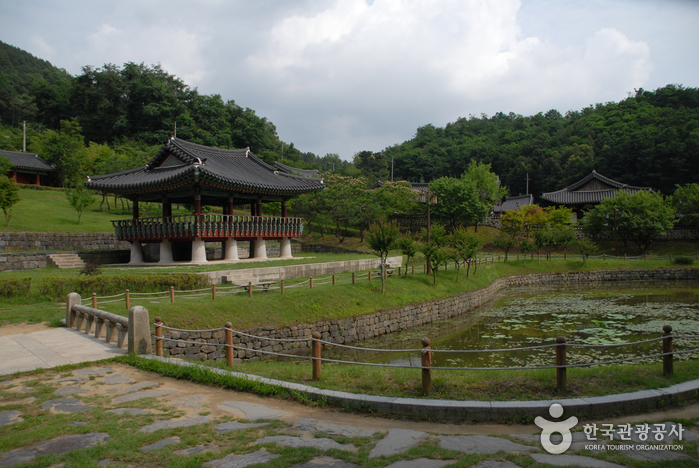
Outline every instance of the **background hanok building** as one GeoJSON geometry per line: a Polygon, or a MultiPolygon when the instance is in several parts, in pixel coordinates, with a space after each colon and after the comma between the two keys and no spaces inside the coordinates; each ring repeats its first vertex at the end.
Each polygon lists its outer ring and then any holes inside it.
{"type": "Polygon", "coordinates": [[[542,194],[540,198],[543,201],[542,206],[549,206],[553,205],[570,207],[573,211],[573,216],[572,223],[583,217],[585,211],[600,203],[607,198],[615,198],[618,192],[622,190],[632,194],[642,190],[652,192],[652,188],[632,186],[610,179],[599,174],[594,169],[591,174],[571,185],[561,190],[542,194]]]}
{"type": "Polygon", "coordinates": [[[40,157],[35,153],[28,153],[0,150],[0,156],[9,160],[12,165],[10,171],[6,174],[8,178],[16,183],[34,185],[41,185],[41,177],[47,178],[48,174],[56,171],[55,167],[40,157]]]}
{"type": "Polygon", "coordinates": [[[205,242],[224,242],[224,260],[233,261],[238,260],[237,241],[250,241],[250,257],[266,258],[266,240],[280,240],[280,257],[291,257],[290,238],[302,235],[303,219],[287,217],[286,201],[303,193],[324,189],[323,180],[304,177],[277,170],[256,157],[248,149],[230,150],[207,147],[172,137],[146,166],[116,173],[90,177],[85,187],[104,193],[116,194],[133,201],[133,219],[113,222],[118,239],[131,242],[131,263],[143,263],[142,243],[160,243],[160,263],[179,261],[206,262],[205,242]],[[139,202],[151,202],[162,203],[163,217],[139,218],[139,202]],[[262,202],[281,202],[281,217],[262,217],[262,202]],[[193,214],[172,215],[172,203],[193,206],[193,214]],[[234,215],[234,206],[249,205],[250,216],[234,215]],[[201,209],[205,206],[223,207],[223,214],[205,214],[201,209]]]}
{"type": "Polygon", "coordinates": [[[511,197],[507,197],[503,200],[498,201],[493,208],[493,214],[497,217],[508,211],[514,211],[518,210],[521,206],[530,205],[534,204],[534,197],[530,194],[511,197]]]}

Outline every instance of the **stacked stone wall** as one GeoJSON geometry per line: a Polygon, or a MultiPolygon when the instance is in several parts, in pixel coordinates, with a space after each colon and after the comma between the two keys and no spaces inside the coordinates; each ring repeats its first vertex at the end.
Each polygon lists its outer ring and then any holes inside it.
{"type": "MultiPolygon", "coordinates": [[[[234,345],[257,350],[292,353],[310,349],[312,332],[319,331],[323,340],[341,344],[367,339],[463,314],[473,310],[491,300],[498,291],[512,287],[523,286],[568,283],[594,283],[618,281],[679,280],[699,280],[699,269],[659,269],[655,270],[619,270],[580,272],[548,273],[506,277],[495,280],[490,286],[456,296],[405,306],[401,308],[384,310],[358,317],[278,328],[272,327],[261,327],[242,331],[247,334],[262,337],[258,338],[242,337],[234,334],[234,345]],[[288,338],[305,340],[294,342],[283,342],[273,341],[268,338],[288,338]]],[[[224,331],[214,332],[185,332],[163,333],[166,338],[197,341],[197,344],[166,342],[164,346],[172,356],[202,360],[225,360],[224,346],[215,346],[215,343],[224,343],[224,331]]],[[[268,356],[254,351],[234,350],[235,359],[259,360],[268,356]]]]}
{"type": "Polygon", "coordinates": [[[22,232],[5,232],[0,234],[0,252],[23,251],[50,251],[107,250],[130,249],[130,242],[119,241],[114,233],[44,233],[22,232]]]}

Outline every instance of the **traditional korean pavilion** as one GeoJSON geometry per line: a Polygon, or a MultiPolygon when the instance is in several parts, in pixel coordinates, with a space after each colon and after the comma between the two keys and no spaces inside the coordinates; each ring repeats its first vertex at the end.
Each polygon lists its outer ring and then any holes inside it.
{"type": "Polygon", "coordinates": [[[291,257],[290,238],[300,236],[303,228],[303,219],[287,217],[286,201],[301,194],[324,189],[324,181],[279,171],[253,155],[249,149],[230,150],[207,147],[172,137],[146,166],[111,174],[89,177],[85,187],[104,193],[116,194],[133,201],[133,219],[112,221],[118,239],[131,242],[131,263],[143,263],[142,243],[160,243],[160,263],[182,260],[196,262],[206,262],[205,242],[224,242],[224,260],[238,261],[237,241],[250,241],[250,257],[266,258],[266,240],[280,240],[280,257],[291,257]],[[139,202],[163,203],[163,216],[146,218],[139,217],[139,202]],[[281,202],[281,217],[262,216],[262,202],[281,202]],[[194,206],[194,213],[185,215],[172,215],[172,203],[194,206]],[[250,216],[234,215],[234,206],[250,205],[250,216]],[[202,213],[202,206],[223,207],[223,215],[202,213]]]}
{"type": "Polygon", "coordinates": [[[521,206],[530,205],[534,204],[534,198],[532,194],[523,195],[514,197],[507,197],[503,200],[499,201],[495,206],[494,204],[493,213],[498,216],[503,214],[508,211],[514,211],[518,210],[521,206]]]}
{"type": "Polygon", "coordinates": [[[574,215],[578,218],[582,217],[583,212],[602,202],[605,198],[615,198],[618,192],[623,190],[631,194],[641,191],[652,191],[652,187],[643,187],[633,186],[610,179],[599,174],[594,169],[592,173],[575,183],[563,189],[553,192],[545,193],[539,198],[545,202],[541,205],[552,205],[565,206],[573,209],[574,215]]]}
{"type": "Polygon", "coordinates": [[[45,177],[50,173],[56,171],[55,167],[40,157],[35,153],[29,153],[0,150],[0,156],[8,159],[12,166],[8,174],[8,178],[16,183],[35,185],[41,185],[41,176],[45,177]]]}

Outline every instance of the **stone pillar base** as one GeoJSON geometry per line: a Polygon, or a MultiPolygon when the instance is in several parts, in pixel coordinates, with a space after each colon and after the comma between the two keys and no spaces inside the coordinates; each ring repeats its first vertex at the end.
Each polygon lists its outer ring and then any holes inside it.
{"type": "Polygon", "coordinates": [[[172,245],[170,241],[164,238],[160,244],[160,256],[159,263],[173,263],[172,245]]]}
{"type": "Polygon", "coordinates": [[[224,260],[231,261],[239,261],[238,251],[237,240],[233,238],[228,238],[225,243],[224,260]]]}
{"type": "Polygon", "coordinates": [[[130,264],[140,264],[144,263],[144,258],[141,243],[137,241],[131,242],[130,264]]]}
{"type": "Polygon", "coordinates": [[[266,243],[265,239],[260,237],[255,240],[254,249],[254,258],[265,259],[267,258],[266,249],[266,243]]]}
{"type": "Polygon", "coordinates": [[[280,258],[292,258],[292,255],[290,239],[286,237],[285,237],[281,239],[280,244],[280,258]]]}
{"type": "Polygon", "coordinates": [[[202,263],[207,262],[206,255],[205,242],[200,238],[195,238],[192,244],[192,262],[202,263]]]}

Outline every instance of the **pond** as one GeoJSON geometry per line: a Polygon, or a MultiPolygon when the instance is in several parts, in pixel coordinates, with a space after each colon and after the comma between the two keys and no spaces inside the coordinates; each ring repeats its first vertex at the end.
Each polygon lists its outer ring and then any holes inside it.
{"type": "MultiPolygon", "coordinates": [[[[667,282],[650,282],[631,282],[597,283],[591,286],[552,286],[545,289],[529,287],[509,289],[482,307],[457,317],[360,342],[351,343],[355,347],[381,349],[419,349],[422,336],[430,338],[434,349],[462,350],[516,348],[555,343],[557,335],[564,336],[569,343],[604,345],[634,342],[661,336],[663,325],[668,324],[673,327],[673,335],[699,335],[699,281],[667,282]]],[[[433,353],[433,366],[474,367],[497,367],[554,365],[555,348],[550,349],[496,353],[433,353]]],[[[625,358],[660,353],[662,341],[638,345],[607,348],[567,348],[567,363],[582,363],[625,358]]],[[[420,354],[404,352],[384,353],[376,351],[331,348],[323,351],[323,358],[420,366],[420,354]]],[[[674,339],[674,350],[699,349],[699,338],[674,339]]],[[[699,352],[674,356],[676,360],[699,358],[699,352]]],[[[648,360],[629,362],[660,362],[661,357],[648,360]]]]}

